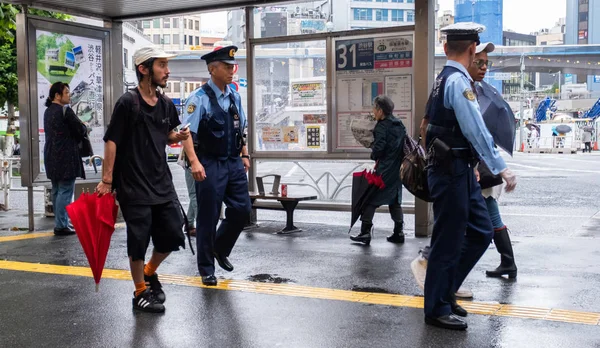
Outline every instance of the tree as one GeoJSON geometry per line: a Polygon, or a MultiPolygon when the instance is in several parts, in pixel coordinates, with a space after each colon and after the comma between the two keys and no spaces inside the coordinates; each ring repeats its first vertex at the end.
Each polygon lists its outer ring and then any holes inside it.
{"type": "MultiPolygon", "coordinates": [[[[3,3],[0,3],[0,108],[6,104],[8,108],[8,113],[9,119],[14,117],[14,106],[18,104],[18,85],[16,43],[16,17],[17,13],[21,12],[21,8],[17,6],[3,3]]],[[[64,14],[48,11],[28,8],[28,14],[44,17],[66,20],[71,17],[64,14]]]]}

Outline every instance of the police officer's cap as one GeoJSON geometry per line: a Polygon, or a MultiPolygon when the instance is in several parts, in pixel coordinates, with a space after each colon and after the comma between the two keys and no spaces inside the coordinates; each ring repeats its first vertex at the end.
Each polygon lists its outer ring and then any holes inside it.
{"type": "Polygon", "coordinates": [[[448,42],[455,41],[475,41],[479,46],[480,42],[479,33],[483,32],[486,29],[485,26],[477,23],[469,22],[460,22],[444,27],[439,31],[446,33],[448,42]]]}
{"type": "Polygon", "coordinates": [[[235,54],[239,48],[235,46],[227,46],[209,53],[202,56],[201,59],[206,61],[207,64],[209,64],[216,61],[220,61],[225,63],[234,65],[238,63],[235,60],[235,54]]]}

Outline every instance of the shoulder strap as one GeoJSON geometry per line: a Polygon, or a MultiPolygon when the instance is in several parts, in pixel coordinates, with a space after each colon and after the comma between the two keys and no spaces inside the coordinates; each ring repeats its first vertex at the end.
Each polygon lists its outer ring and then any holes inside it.
{"type": "Polygon", "coordinates": [[[139,98],[140,96],[138,91],[137,88],[134,88],[127,91],[130,93],[132,97],[133,107],[133,115],[132,119],[136,121],[138,114],[139,116],[140,108],[140,103],[139,98]]]}

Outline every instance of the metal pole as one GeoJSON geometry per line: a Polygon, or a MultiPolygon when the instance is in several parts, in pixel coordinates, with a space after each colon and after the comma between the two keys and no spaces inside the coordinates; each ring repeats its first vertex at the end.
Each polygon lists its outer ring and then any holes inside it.
{"type": "Polygon", "coordinates": [[[520,101],[520,113],[519,136],[519,152],[521,148],[521,147],[523,143],[523,122],[524,116],[523,118],[524,110],[524,72],[525,68],[524,61],[524,54],[521,55],[520,78],[520,90],[521,94],[520,101]]]}
{"type": "Polygon", "coordinates": [[[475,8],[475,4],[476,0],[472,0],[472,22],[476,22],[474,20],[475,8]]]}
{"type": "Polygon", "coordinates": [[[273,88],[274,90],[273,84],[274,64],[273,59],[271,59],[270,62],[270,113],[272,113],[274,112],[273,107],[274,107],[273,98],[273,88]]]}
{"type": "Polygon", "coordinates": [[[562,99],[561,92],[561,82],[562,84],[561,77],[561,71],[559,71],[558,76],[558,87],[559,91],[558,94],[558,98],[556,99],[562,99]]]}

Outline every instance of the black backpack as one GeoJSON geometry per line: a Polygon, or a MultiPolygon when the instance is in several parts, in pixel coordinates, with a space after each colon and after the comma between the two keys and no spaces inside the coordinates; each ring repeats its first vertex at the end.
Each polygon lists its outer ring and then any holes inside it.
{"type": "Polygon", "coordinates": [[[404,187],[416,197],[427,202],[432,202],[433,200],[430,195],[427,180],[427,172],[426,168],[427,164],[425,152],[422,146],[410,136],[406,134],[404,142],[404,157],[401,164],[400,171],[400,179],[404,187]]]}

